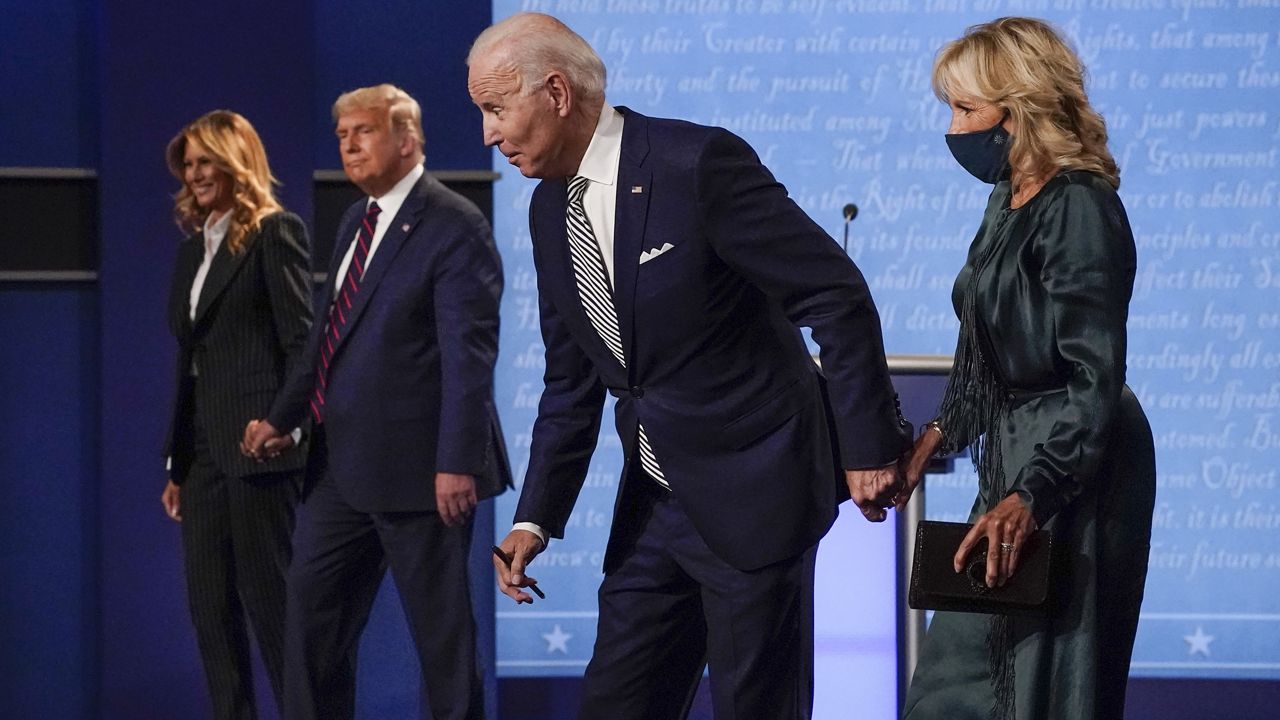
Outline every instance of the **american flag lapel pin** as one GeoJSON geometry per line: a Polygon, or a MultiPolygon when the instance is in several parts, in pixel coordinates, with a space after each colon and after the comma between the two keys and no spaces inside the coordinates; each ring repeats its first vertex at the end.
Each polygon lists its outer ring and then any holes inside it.
{"type": "Polygon", "coordinates": [[[643,186],[639,185],[632,185],[631,188],[631,194],[643,194],[644,190],[643,186]]]}

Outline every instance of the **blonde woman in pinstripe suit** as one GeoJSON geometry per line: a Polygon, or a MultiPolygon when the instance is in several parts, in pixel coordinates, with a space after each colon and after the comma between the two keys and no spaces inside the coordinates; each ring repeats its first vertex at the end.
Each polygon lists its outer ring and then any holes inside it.
{"type": "Polygon", "coordinates": [[[291,559],[291,536],[305,452],[293,446],[297,432],[275,456],[260,463],[242,456],[238,443],[247,421],[263,416],[303,346],[311,323],[309,240],[300,218],[284,211],[272,193],[273,179],[261,141],[250,123],[237,113],[217,109],[192,122],[170,142],[166,155],[169,168],[183,185],[174,198],[178,226],[194,232],[179,247],[169,304],[169,323],[178,343],[177,388],[166,452],[170,479],[161,497],[167,514],[181,524],[189,603],[216,718],[256,718],[247,628],[252,627],[278,704],[281,696],[286,569],[291,559]]]}

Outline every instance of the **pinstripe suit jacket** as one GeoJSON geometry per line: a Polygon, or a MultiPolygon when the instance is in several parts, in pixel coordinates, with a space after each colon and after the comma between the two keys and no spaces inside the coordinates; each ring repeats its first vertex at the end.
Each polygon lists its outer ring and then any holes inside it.
{"type": "Polygon", "coordinates": [[[301,469],[305,461],[305,447],[292,449],[273,460],[261,464],[242,456],[238,445],[248,421],[265,416],[276,393],[301,354],[312,319],[309,238],[300,217],[284,211],[264,218],[258,231],[247,238],[244,252],[236,257],[224,243],[215,254],[199,297],[194,322],[190,318],[189,291],[203,257],[204,233],[197,233],[184,240],[179,249],[169,303],[169,325],[179,344],[176,391],[165,454],[173,458],[170,477],[178,485],[185,479],[193,454],[190,420],[193,409],[199,412],[208,437],[212,458],[223,473],[232,477],[301,469]],[[200,379],[194,384],[185,381],[194,367],[200,379]]]}

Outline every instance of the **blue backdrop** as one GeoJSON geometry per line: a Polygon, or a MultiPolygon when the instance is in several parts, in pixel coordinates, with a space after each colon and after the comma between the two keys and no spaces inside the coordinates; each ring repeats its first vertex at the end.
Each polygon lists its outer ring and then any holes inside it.
{"type": "MultiPolygon", "coordinates": [[[[1062,23],[1091,67],[1093,98],[1109,119],[1142,262],[1131,318],[1130,381],[1153,417],[1161,468],[1152,572],[1134,667],[1135,675],[1201,677],[1146,697],[1141,708],[1159,717],[1267,717],[1276,694],[1221,678],[1277,678],[1280,424],[1280,221],[1280,157],[1280,6],[1266,0],[499,0],[496,15],[536,8],[560,13],[602,52],[612,72],[609,98],[644,112],[724,124],[752,142],[802,205],[838,239],[842,204],[860,204],[848,249],[874,284],[891,352],[951,352],[955,325],[946,297],[985,200],[985,190],[952,164],[941,141],[946,112],[927,92],[927,71],[934,48],[969,24],[1006,13],[1040,14],[1062,23]],[[1193,711],[1196,696],[1238,702],[1232,710],[1193,711]]],[[[490,20],[488,3],[306,0],[166,4],[91,0],[1,1],[0,166],[86,167],[99,171],[101,270],[97,283],[0,283],[0,584],[0,689],[6,717],[204,717],[207,706],[183,594],[176,528],[159,513],[160,447],[174,349],[161,315],[177,233],[169,218],[174,182],[161,163],[163,145],[184,122],[218,105],[245,111],[262,131],[288,207],[310,217],[312,170],[337,167],[327,106],[342,89],[389,79],[421,99],[426,113],[428,165],[436,169],[506,168],[479,144],[479,117],[465,96],[463,60],[471,38],[490,20]]],[[[503,603],[499,627],[504,673],[579,673],[591,645],[598,562],[618,471],[616,439],[607,432],[568,540],[554,547],[557,567],[541,569],[553,601],[527,610],[569,614],[540,618],[503,603]]],[[[881,565],[891,528],[869,526],[847,513],[823,553],[819,646],[841,680],[819,678],[819,693],[847,690],[849,678],[869,678],[886,698],[889,586],[881,565]]],[[[499,392],[514,462],[524,463],[542,362],[523,210],[533,183],[506,175],[497,186],[497,229],[508,270],[499,392]]],[[[362,717],[405,716],[416,706],[415,668],[393,595],[384,593],[363,654],[362,717]]],[[[943,515],[968,509],[972,478],[965,470],[933,481],[930,506],[943,515]]],[[[0,243],[23,243],[22,227],[2,227],[0,243]]],[[[498,507],[497,533],[505,532],[513,497],[498,507]]]]}
{"type": "MultiPolygon", "coordinates": [[[[1133,669],[1138,676],[1280,679],[1280,313],[1280,55],[1280,6],[1270,0],[594,0],[494,0],[495,19],[523,10],[554,12],[586,38],[603,57],[609,70],[608,99],[646,113],[724,126],[746,137],[805,209],[839,240],[843,204],[859,204],[848,249],[873,285],[890,353],[952,353],[957,323],[950,304],[950,287],[981,216],[989,190],[955,165],[943,141],[950,114],[933,96],[928,81],[934,52],[968,25],[1008,14],[1032,14],[1057,22],[1088,65],[1090,97],[1107,118],[1139,251],[1140,267],[1130,316],[1129,381],[1151,415],[1159,459],[1159,487],[1150,576],[1133,669]]],[[[499,668],[510,675],[579,673],[593,641],[594,591],[621,456],[608,423],[565,542],[554,542],[535,573],[555,595],[530,611],[499,605],[499,668]]],[[[504,174],[496,199],[496,224],[511,278],[504,317],[502,394],[514,460],[523,465],[540,386],[541,356],[525,209],[533,187],[495,154],[493,167],[504,174]]],[[[846,615],[880,618],[892,586],[834,563],[819,592],[839,601],[846,615]]],[[[930,515],[965,516],[975,494],[972,470],[962,467],[955,475],[931,480],[930,515]]],[[[879,644],[875,620],[853,628],[819,612],[819,632],[857,641],[891,669],[892,647],[879,644]]],[[[823,556],[885,553],[892,535],[888,526],[826,540],[823,556]]],[[[514,497],[498,501],[498,518],[511,515],[514,497]]]]}
{"type": "MultiPolygon", "coordinates": [[[[80,282],[0,282],[0,419],[7,431],[0,436],[0,582],[6,589],[0,602],[0,687],[5,717],[203,718],[210,712],[186,605],[177,526],[163,516],[157,498],[165,480],[161,447],[172,386],[174,345],[162,316],[179,233],[171,219],[175,182],[163,164],[164,145],[183,124],[216,107],[230,107],[248,116],[262,135],[287,208],[311,218],[313,170],[340,167],[328,107],[340,91],[388,80],[403,86],[422,102],[427,116],[427,157],[431,169],[487,169],[489,155],[477,141],[479,124],[466,97],[463,60],[470,41],[490,20],[484,3],[431,4],[386,0],[350,4],[324,0],[177,2],[53,0],[37,3],[0,1],[0,98],[0,167],[86,168],[97,172],[100,247],[97,279],[80,282]]],[[[411,717],[418,706],[417,664],[393,588],[388,582],[378,602],[361,654],[360,717],[411,717]]],[[[483,630],[491,616],[487,558],[476,577],[483,630]]],[[[22,227],[0,227],[0,243],[24,243],[22,227]]],[[[276,717],[264,683],[258,689],[263,717],[276,717]]]]}

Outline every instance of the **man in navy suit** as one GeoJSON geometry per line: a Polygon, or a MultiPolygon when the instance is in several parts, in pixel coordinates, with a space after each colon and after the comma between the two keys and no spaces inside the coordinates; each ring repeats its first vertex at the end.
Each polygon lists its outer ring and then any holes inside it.
{"type": "Polygon", "coordinates": [[[627,457],[604,563],[596,646],[584,680],[582,718],[654,720],[684,717],[705,664],[709,663],[715,717],[777,720],[808,717],[811,709],[813,560],[817,543],[829,528],[842,495],[849,493],[869,520],[881,521],[901,479],[895,462],[910,444],[910,428],[900,418],[885,361],[878,317],[863,277],[839,247],[798,208],[745,142],[723,129],[652,118],[604,103],[604,65],[585,41],[551,16],[522,13],[487,29],[476,41],[469,56],[469,92],[483,114],[484,137],[527,177],[541,178],[530,206],[530,227],[538,281],[546,364],[545,381],[514,528],[501,545],[511,563],[495,562],[501,590],[518,602],[532,602],[524,566],[564,531],[596,443],[605,392],[617,397],[615,423],[627,457]],[[797,326],[808,326],[821,349],[821,372],[812,361],[797,326]]]}
{"type": "Polygon", "coordinates": [[[261,457],[290,441],[277,430],[293,428],[310,416],[315,428],[304,501],[299,511],[288,583],[285,664],[285,715],[288,720],[354,717],[355,652],[386,566],[391,569],[419,655],[431,717],[437,720],[483,717],[467,569],[474,505],[511,485],[510,473],[492,395],[503,275],[489,225],[475,206],[424,173],[419,104],[397,87],[382,85],[346,93],[333,105],[340,151],[347,176],[368,195],[345,213],[321,299],[306,356],[312,360],[278,395],[267,417],[246,429],[245,451],[261,457]]]}

